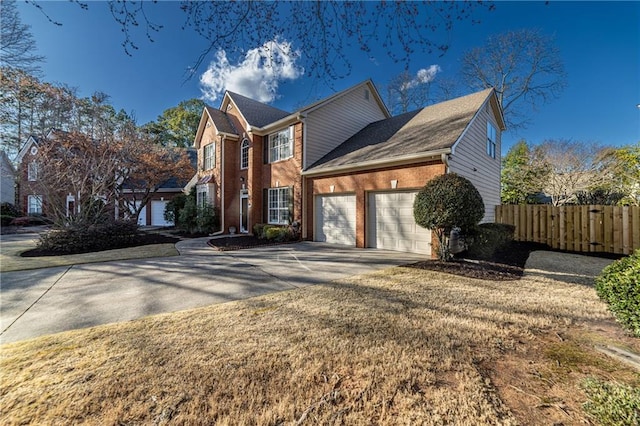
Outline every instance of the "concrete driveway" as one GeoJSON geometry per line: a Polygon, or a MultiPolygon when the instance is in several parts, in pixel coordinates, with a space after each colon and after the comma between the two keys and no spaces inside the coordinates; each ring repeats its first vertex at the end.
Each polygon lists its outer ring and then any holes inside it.
{"type": "Polygon", "coordinates": [[[317,284],[393,266],[424,260],[424,256],[406,253],[369,249],[361,249],[318,243],[306,242],[228,252],[218,252],[206,245],[207,238],[180,241],[176,246],[181,255],[176,257],[143,259],[88,264],[23,271],[0,273],[0,344],[63,331],[135,319],[154,314],[178,311],[317,284]]]}

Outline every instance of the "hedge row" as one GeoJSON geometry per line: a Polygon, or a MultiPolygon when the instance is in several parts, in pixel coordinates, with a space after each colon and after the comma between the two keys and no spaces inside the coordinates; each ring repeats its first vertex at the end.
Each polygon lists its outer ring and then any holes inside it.
{"type": "Polygon", "coordinates": [[[69,254],[120,248],[129,246],[139,241],[143,237],[138,231],[138,224],[133,221],[113,221],[89,226],[74,226],[62,229],[57,229],[49,231],[41,235],[38,246],[39,249],[61,254],[69,254]]]}

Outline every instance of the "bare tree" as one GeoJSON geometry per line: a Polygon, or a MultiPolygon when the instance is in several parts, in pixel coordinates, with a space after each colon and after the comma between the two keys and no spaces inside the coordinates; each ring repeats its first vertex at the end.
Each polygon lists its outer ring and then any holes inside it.
{"type": "Polygon", "coordinates": [[[600,186],[609,179],[608,174],[602,169],[601,154],[604,148],[594,143],[586,143],[568,140],[546,140],[539,147],[544,161],[549,171],[544,189],[551,198],[552,204],[556,206],[576,202],[576,194],[582,191],[587,191],[600,186]]]}
{"type": "MultiPolygon", "coordinates": [[[[178,5],[186,17],[182,29],[192,29],[205,40],[206,46],[190,68],[188,76],[194,75],[210,54],[222,50],[239,54],[278,37],[291,41],[304,48],[300,52],[303,64],[308,75],[328,82],[350,74],[352,65],[348,52],[349,47],[355,46],[367,53],[371,53],[374,47],[383,47],[390,58],[408,68],[412,58],[428,54],[441,54],[447,53],[449,37],[436,38],[433,34],[442,29],[449,33],[457,21],[466,20],[477,23],[473,16],[478,7],[493,10],[495,6],[481,1],[467,2],[443,2],[430,0],[377,2],[329,0],[317,1],[271,1],[248,0],[244,1],[184,1],[178,5]]],[[[109,1],[110,12],[123,32],[122,46],[129,56],[140,47],[135,34],[141,30],[145,32],[147,40],[154,41],[155,34],[163,30],[163,25],[153,19],[149,9],[156,3],[137,0],[109,1]]],[[[82,8],[88,8],[91,4],[74,0],[82,8]]],[[[29,2],[44,11],[44,7],[35,2],[29,2]]],[[[47,16],[50,21],[57,24],[53,19],[47,16]]],[[[277,60],[276,54],[271,60],[277,60]]]]}
{"type": "Polygon", "coordinates": [[[36,54],[36,45],[30,30],[30,26],[22,23],[18,12],[14,0],[4,0],[0,8],[0,62],[3,68],[12,68],[19,69],[28,73],[37,73],[40,69],[38,64],[44,61],[44,57],[36,54]]]}
{"type": "Polygon", "coordinates": [[[39,151],[38,178],[32,189],[37,193],[42,194],[47,203],[47,213],[57,225],[70,224],[85,226],[95,224],[114,217],[115,205],[124,205],[135,218],[163,183],[173,178],[185,183],[195,172],[184,150],[165,148],[152,143],[142,137],[133,124],[113,134],[97,139],[76,131],[72,132],[54,131],[49,139],[41,143],[39,151]],[[74,200],[72,210],[67,202],[70,198],[74,200]]]}
{"type": "Polygon", "coordinates": [[[542,34],[540,31],[531,29],[516,30],[490,37],[485,46],[472,49],[463,56],[461,73],[469,86],[475,89],[494,87],[503,110],[508,128],[514,129],[528,125],[528,114],[538,106],[558,96],[566,85],[566,76],[563,63],[560,57],[559,49],[555,46],[553,38],[542,34]]]}
{"type": "Polygon", "coordinates": [[[119,151],[113,141],[93,139],[79,132],[70,132],[54,131],[49,139],[41,143],[39,151],[38,175],[37,186],[38,193],[44,195],[48,215],[58,226],[68,223],[90,225],[102,221],[109,215],[107,206],[113,206],[115,199],[115,179],[119,165],[119,151]],[[72,211],[68,210],[68,196],[74,200],[72,211]]]}
{"type": "Polygon", "coordinates": [[[161,186],[171,179],[175,179],[178,184],[185,185],[194,174],[195,170],[191,163],[186,150],[172,147],[168,148],[156,144],[142,132],[128,135],[119,144],[120,152],[119,156],[118,183],[116,190],[119,204],[132,217],[137,219],[141,211],[161,186]]]}
{"type": "Polygon", "coordinates": [[[432,92],[432,86],[437,74],[441,71],[439,65],[431,65],[430,67],[421,69],[414,75],[406,71],[394,77],[387,86],[387,103],[391,112],[396,113],[402,113],[423,107],[433,102],[432,92]]]}
{"type": "Polygon", "coordinates": [[[38,122],[37,106],[42,100],[44,85],[36,78],[22,70],[15,68],[2,68],[0,75],[0,133],[2,149],[14,156],[20,148],[20,144],[31,134],[37,134],[38,122]]]}

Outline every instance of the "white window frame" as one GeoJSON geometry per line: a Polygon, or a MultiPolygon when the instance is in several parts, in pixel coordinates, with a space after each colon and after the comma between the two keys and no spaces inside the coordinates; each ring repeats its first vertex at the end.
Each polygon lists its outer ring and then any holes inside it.
{"type": "Polygon", "coordinates": [[[268,147],[269,163],[285,160],[293,156],[294,130],[293,126],[290,127],[269,135],[268,147]]]}
{"type": "Polygon", "coordinates": [[[289,224],[290,215],[289,206],[290,202],[289,198],[291,187],[279,187],[277,188],[269,188],[268,191],[267,214],[268,224],[285,225],[289,224]]]}
{"type": "Polygon", "coordinates": [[[33,182],[38,180],[38,164],[35,160],[28,163],[28,181],[29,181],[33,182]]]}
{"type": "Polygon", "coordinates": [[[43,204],[42,195],[28,195],[28,214],[42,214],[43,212],[42,208],[43,204]]]}
{"type": "Polygon", "coordinates": [[[204,159],[203,164],[203,170],[207,170],[215,168],[216,164],[215,151],[216,145],[214,141],[204,146],[203,151],[203,155],[204,159]]]}
{"type": "Polygon", "coordinates": [[[240,168],[243,169],[248,169],[249,165],[249,140],[245,138],[245,139],[242,140],[240,147],[240,168]]]}
{"type": "Polygon", "coordinates": [[[496,129],[491,122],[487,121],[487,133],[486,148],[486,152],[488,156],[495,159],[496,157],[497,137],[497,133],[496,129]]]}
{"type": "Polygon", "coordinates": [[[215,193],[214,183],[210,183],[206,184],[197,185],[196,190],[196,201],[198,207],[204,207],[208,205],[213,205],[213,196],[215,193]]]}

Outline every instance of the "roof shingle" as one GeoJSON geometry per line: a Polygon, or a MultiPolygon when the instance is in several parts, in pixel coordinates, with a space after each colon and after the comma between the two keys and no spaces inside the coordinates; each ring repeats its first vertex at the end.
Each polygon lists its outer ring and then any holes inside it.
{"type": "Polygon", "coordinates": [[[260,128],[279,120],[290,115],[290,113],[249,98],[233,92],[227,92],[229,96],[247,121],[249,125],[260,128]]]}
{"type": "Polygon", "coordinates": [[[217,109],[213,108],[209,106],[205,106],[206,109],[217,130],[222,133],[238,135],[238,131],[230,120],[227,114],[217,109]]]}
{"type": "Polygon", "coordinates": [[[372,123],[340,145],[311,166],[309,170],[317,171],[327,168],[346,166],[377,160],[391,159],[415,154],[426,153],[451,148],[459,138],[472,119],[494,89],[487,89],[479,92],[426,107],[422,109],[372,123]]]}

